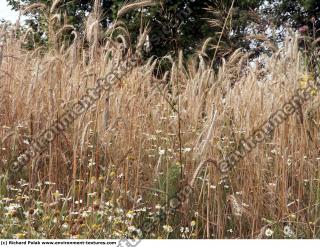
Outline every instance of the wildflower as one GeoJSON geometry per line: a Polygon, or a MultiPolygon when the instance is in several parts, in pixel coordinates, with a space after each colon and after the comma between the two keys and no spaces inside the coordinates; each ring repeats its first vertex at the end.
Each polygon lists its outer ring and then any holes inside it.
{"type": "Polygon", "coordinates": [[[138,212],[146,212],[147,210],[147,208],[145,207],[138,209],[135,210],[138,212]]]}
{"type": "Polygon", "coordinates": [[[14,238],[21,239],[25,238],[26,234],[24,233],[18,233],[14,235],[16,237],[14,238]]]}
{"type": "Polygon", "coordinates": [[[93,166],[95,166],[95,162],[91,159],[89,159],[89,163],[88,166],[89,168],[93,166]]]}
{"type": "Polygon", "coordinates": [[[92,230],[97,230],[101,227],[99,225],[95,224],[92,225],[92,230]]]}
{"type": "MultiPolygon", "coordinates": [[[[117,214],[122,214],[123,213],[123,209],[119,208],[116,208],[115,211],[117,214]]],[[[129,212],[130,212],[130,211],[129,210],[129,212]]]]}
{"type": "Polygon", "coordinates": [[[135,213],[131,210],[129,210],[126,215],[127,218],[132,219],[134,218],[135,213]]]}
{"type": "Polygon", "coordinates": [[[81,198],[78,202],[78,200],[74,202],[76,203],[74,204],[82,204],[83,202],[81,198]]]}
{"type": "Polygon", "coordinates": [[[173,228],[169,225],[165,225],[163,226],[164,232],[165,230],[168,234],[169,233],[173,232],[173,228]]]}
{"type": "Polygon", "coordinates": [[[82,214],[82,217],[85,218],[89,216],[88,212],[86,211],[85,210],[82,214]]]}
{"type": "Polygon", "coordinates": [[[192,226],[190,227],[194,227],[196,224],[196,222],[195,221],[191,221],[190,225],[192,226]]]}
{"type": "Polygon", "coordinates": [[[66,223],[65,222],[62,226],[63,231],[64,230],[67,230],[69,227],[70,226],[66,223]]]}
{"type": "Polygon", "coordinates": [[[284,227],[284,235],[287,237],[291,238],[294,234],[294,233],[291,229],[289,225],[288,225],[284,227]]]}
{"type": "Polygon", "coordinates": [[[160,210],[161,209],[161,205],[159,204],[158,203],[155,207],[155,209],[160,210]]]}
{"type": "Polygon", "coordinates": [[[110,176],[111,178],[115,176],[116,174],[113,170],[110,174],[110,176]]]}
{"type": "Polygon", "coordinates": [[[133,226],[129,226],[128,229],[129,232],[134,232],[136,229],[137,228],[133,226]]]}
{"type": "Polygon", "coordinates": [[[273,235],[274,231],[269,228],[267,228],[265,232],[265,234],[267,237],[271,237],[273,235]]]}
{"type": "Polygon", "coordinates": [[[20,208],[22,206],[18,205],[20,204],[10,203],[8,207],[5,207],[3,208],[9,212],[15,211],[16,210],[20,208]]]}
{"type": "Polygon", "coordinates": [[[60,199],[61,196],[63,196],[63,194],[60,194],[58,190],[57,190],[53,193],[53,197],[54,196],[56,200],[60,199]]]}
{"type": "Polygon", "coordinates": [[[302,88],[306,88],[310,81],[313,81],[314,79],[309,73],[305,73],[300,77],[299,81],[301,89],[302,88]]]}
{"type": "Polygon", "coordinates": [[[30,143],[30,141],[26,139],[22,141],[24,142],[22,143],[29,145],[30,143]]]}
{"type": "Polygon", "coordinates": [[[165,154],[165,150],[160,148],[159,149],[159,155],[164,155],[165,154]]]}

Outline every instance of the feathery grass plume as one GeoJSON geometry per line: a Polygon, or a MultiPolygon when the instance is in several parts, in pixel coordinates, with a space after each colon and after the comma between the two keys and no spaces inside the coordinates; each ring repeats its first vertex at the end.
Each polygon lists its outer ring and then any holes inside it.
{"type": "Polygon", "coordinates": [[[2,64],[3,58],[4,55],[3,54],[3,46],[4,45],[0,44],[0,69],[2,64]]]}
{"type": "Polygon", "coordinates": [[[54,0],[52,4],[50,9],[50,13],[53,13],[55,10],[57,6],[61,0],[54,0]]]}
{"type": "Polygon", "coordinates": [[[320,41],[320,38],[318,38],[312,42],[312,46],[316,46],[320,41]]]}
{"type": "Polygon", "coordinates": [[[121,17],[132,10],[134,10],[140,8],[154,6],[158,4],[155,0],[139,0],[129,3],[126,4],[120,8],[117,14],[117,18],[119,18],[121,17]]]}
{"type": "Polygon", "coordinates": [[[22,43],[26,43],[28,41],[26,41],[29,35],[30,33],[32,38],[32,39],[35,44],[34,39],[34,32],[32,28],[28,28],[23,36],[22,41],[22,43]]]}
{"type": "Polygon", "coordinates": [[[178,61],[178,69],[181,70],[183,69],[183,59],[184,59],[183,55],[183,51],[181,50],[179,50],[178,61]]]}
{"type": "MultiPolygon", "coordinates": [[[[213,104],[212,109],[212,115],[207,124],[207,128],[205,129],[206,135],[202,141],[201,136],[203,135],[200,135],[196,148],[198,150],[195,154],[195,160],[200,160],[201,157],[205,157],[210,140],[212,140],[213,130],[216,122],[217,110],[213,104]]],[[[204,136],[204,131],[203,134],[204,136]]]]}
{"type": "Polygon", "coordinates": [[[210,42],[210,41],[214,40],[210,37],[208,38],[204,41],[204,42],[202,46],[201,51],[202,54],[206,54],[206,51],[208,46],[210,42]]]}
{"type": "Polygon", "coordinates": [[[124,49],[129,47],[129,42],[124,35],[120,34],[119,33],[116,37],[116,40],[120,40],[122,41],[118,43],[122,44],[123,48],[124,49]]]}
{"type": "Polygon", "coordinates": [[[64,25],[63,27],[59,29],[56,33],[57,38],[58,37],[63,34],[64,31],[69,30],[75,30],[75,27],[72,25],[64,25]]]}
{"type": "Polygon", "coordinates": [[[233,0],[230,7],[227,15],[225,19],[223,24],[222,29],[219,36],[218,42],[217,42],[213,57],[211,64],[210,68],[211,67],[212,68],[217,54],[218,52],[218,48],[219,48],[222,41],[222,37],[227,27],[227,23],[229,19],[230,15],[232,19],[232,14],[235,1],[236,0],[233,0]]]}
{"type": "Polygon", "coordinates": [[[91,43],[92,42],[93,42],[94,37],[96,34],[97,29],[95,28],[99,25],[99,21],[96,19],[94,14],[92,13],[90,13],[86,21],[86,25],[85,32],[87,41],[91,43]]]}
{"type": "Polygon", "coordinates": [[[61,19],[61,15],[59,14],[55,14],[50,17],[50,22],[54,23],[58,23],[61,19]]]}
{"type": "Polygon", "coordinates": [[[23,15],[28,14],[26,13],[30,12],[35,9],[45,9],[48,7],[45,4],[41,3],[35,3],[25,6],[24,7],[21,13],[23,15]]]}
{"type": "Polygon", "coordinates": [[[227,201],[230,202],[231,208],[232,210],[232,214],[237,217],[241,217],[242,216],[244,212],[243,213],[243,208],[240,204],[236,197],[233,195],[228,195],[227,197],[227,201]]]}
{"type": "Polygon", "coordinates": [[[136,47],[136,52],[139,53],[140,53],[145,43],[147,36],[150,31],[150,27],[149,29],[147,24],[143,29],[142,33],[139,34],[141,35],[139,35],[136,47]]]}
{"type": "Polygon", "coordinates": [[[110,36],[112,34],[117,32],[118,31],[124,35],[125,35],[127,41],[130,41],[130,35],[129,31],[126,26],[119,25],[117,26],[115,25],[113,26],[107,30],[106,35],[106,36],[110,36]]]}
{"type": "Polygon", "coordinates": [[[231,55],[228,60],[228,66],[232,67],[236,67],[237,66],[239,61],[241,58],[242,56],[243,58],[244,54],[245,53],[241,52],[241,48],[240,48],[236,50],[231,54],[231,55]]]}
{"type": "Polygon", "coordinates": [[[206,161],[200,163],[195,170],[189,183],[189,184],[193,189],[195,185],[195,182],[197,178],[198,177],[200,172],[205,165],[209,165],[210,164],[216,167],[218,164],[216,160],[210,159],[209,159],[205,160],[206,161]]]}

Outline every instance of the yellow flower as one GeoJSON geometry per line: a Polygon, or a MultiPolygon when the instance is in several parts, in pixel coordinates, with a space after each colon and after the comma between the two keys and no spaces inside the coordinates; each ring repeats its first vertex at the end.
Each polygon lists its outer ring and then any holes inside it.
{"type": "Polygon", "coordinates": [[[21,239],[25,238],[26,234],[24,233],[17,233],[16,235],[15,233],[15,238],[20,239],[21,239]]]}
{"type": "Polygon", "coordinates": [[[300,86],[302,88],[306,88],[308,84],[309,80],[309,76],[308,73],[304,73],[306,74],[303,74],[299,80],[300,86]]]}
{"type": "Polygon", "coordinates": [[[116,174],[113,170],[110,174],[110,176],[111,178],[115,176],[116,174]]]}
{"type": "Polygon", "coordinates": [[[196,222],[195,221],[191,221],[191,225],[193,228],[196,224],[196,222]]]}
{"type": "Polygon", "coordinates": [[[56,200],[59,200],[62,195],[62,193],[61,195],[57,189],[52,195],[54,196],[56,200]]]}
{"type": "MultiPolygon", "coordinates": [[[[314,81],[314,77],[308,73],[307,72],[305,73],[300,77],[299,82],[300,84],[300,88],[304,89],[305,88],[309,85],[311,81],[314,81]]],[[[311,93],[312,96],[316,96],[317,94],[317,90],[312,90],[311,93]]]]}
{"type": "Polygon", "coordinates": [[[92,230],[97,230],[101,227],[99,225],[95,224],[92,225],[92,230]]]}
{"type": "Polygon", "coordinates": [[[129,210],[126,215],[128,217],[126,218],[133,219],[135,214],[134,211],[130,210],[129,210]]]}

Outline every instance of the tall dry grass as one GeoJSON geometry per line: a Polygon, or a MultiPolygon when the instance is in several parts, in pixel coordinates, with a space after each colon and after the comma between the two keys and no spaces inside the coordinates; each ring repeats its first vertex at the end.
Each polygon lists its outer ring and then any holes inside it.
{"type": "MultiPolygon", "coordinates": [[[[168,203],[168,199],[184,185],[191,183],[194,191],[173,216],[169,215],[157,225],[152,233],[142,233],[142,237],[201,238],[241,238],[274,237],[319,238],[319,159],[319,96],[302,105],[300,112],[292,116],[271,134],[268,141],[260,144],[231,170],[226,176],[221,174],[215,163],[236,149],[242,138],[249,136],[290,98],[300,86],[299,79],[308,70],[298,49],[297,37],[287,40],[282,48],[269,57],[263,55],[253,63],[248,60],[248,55],[238,50],[214,72],[200,54],[188,60],[181,56],[176,60],[168,57],[172,64],[171,69],[162,81],[154,76],[158,62],[152,58],[138,65],[76,121],[66,132],[60,134],[41,155],[34,159],[18,174],[10,172],[10,167],[17,156],[25,150],[41,131],[47,128],[84,94],[86,89],[94,86],[96,80],[111,71],[116,62],[135,52],[134,48],[126,42],[130,39],[124,25],[119,22],[117,37],[111,35],[103,42],[97,42],[100,32],[96,22],[99,18],[98,13],[90,15],[94,20],[87,28],[88,49],[83,46],[84,39],[74,31],[75,39],[69,47],[58,42],[48,50],[42,47],[32,50],[22,49],[25,37],[16,35],[14,30],[1,29],[0,105],[1,213],[7,218],[5,206],[13,200],[19,202],[24,212],[37,209],[40,201],[45,215],[58,219],[58,223],[69,225],[66,235],[59,235],[57,229],[44,226],[37,228],[30,226],[11,231],[18,237],[89,237],[119,237],[125,230],[125,221],[119,225],[112,223],[112,232],[106,232],[103,222],[84,230],[89,234],[80,235],[81,217],[72,218],[71,213],[100,208],[109,203],[135,215],[144,210],[152,212],[161,205],[168,203]],[[272,236],[265,234],[266,229],[273,231],[272,236]],[[289,226],[293,233],[289,236],[286,230],[289,226]],[[92,235],[95,229],[100,235],[92,235]],[[43,235],[31,235],[42,231],[43,235]],[[63,201],[60,197],[69,198],[63,201]]],[[[141,215],[133,220],[136,228],[140,227],[148,217],[141,215]]],[[[1,231],[2,236],[13,236],[6,230],[1,231]]],[[[47,219],[41,218],[41,224],[47,219]]]]}

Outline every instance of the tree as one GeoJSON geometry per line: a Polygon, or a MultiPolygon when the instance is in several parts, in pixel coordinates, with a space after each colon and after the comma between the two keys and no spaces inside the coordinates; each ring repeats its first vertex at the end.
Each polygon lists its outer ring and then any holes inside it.
{"type": "MultiPolygon", "coordinates": [[[[239,47],[249,47],[249,42],[244,39],[247,29],[256,18],[253,14],[256,9],[262,4],[263,0],[238,0],[234,1],[230,0],[159,0],[157,5],[149,7],[144,7],[140,9],[126,13],[121,19],[126,23],[134,42],[138,35],[142,24],[148,26],[150,30],[149,38],[151,46],[150,54],[159,56],[163,56],[169,53],[176,55],[179,49],[184,50],[187,54],[193,52],[200,47],[206,38],[211,37],[211,44],[217,44],[221,37],[220,46],[228,49],[233,50],[239,47]],[[228,15],[230,7],[233,3],[233,8],[230,15],[228,15]],[[222,30],[226,20],[229,24],[222,30]],[[220,36],[221,31],[225,32],[220,36]]],[[[25,6],[31,4],[40,2],[50,7],[55,1],[60,14],[63,18],[59,21],[71,24],[80,32],[84,30],[84,20],[87,15],[93,9],[93,2],[90,0],[62,0],[58,1],[46,0],[8,0],[9,4],[15,9],[19,9],[19,1],[25,6]]],[[[101,21],[102,28],[110,25],[117,17],[117,12],[122,5],[127,2],[121,0],[100,0],[100,4],[102,12],[101,21]]],[[[42,35],[48,32],[40,10],[36,9],[28,15],[27,24],[33,28],[38,36],[37,41],[49,35],[42,35]]]]}
{"type": "Polygon", "coordinates": [[[320,0],[281,0],[277,1],[273,0],[268,0],[269,5],[266,9],[269,13],[273,13],[273,17],[274,23],[278,27],[286,24],[293,28],[298,29],[304,26],[308,26],[309,30],[316,30],[316,36],[319,36],[320,22],[319,20],[320,16],[320,0]]]}

